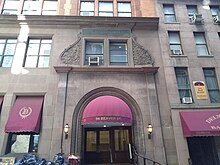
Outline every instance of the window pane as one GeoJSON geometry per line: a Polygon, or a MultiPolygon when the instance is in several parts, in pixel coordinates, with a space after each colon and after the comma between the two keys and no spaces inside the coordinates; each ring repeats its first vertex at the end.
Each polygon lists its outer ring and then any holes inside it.
{"type": "Polygon", "coordinates": [[[13,141],[14,139],[14,142],[11,147],[11,153],[28,153],[29,149],[30,135],[15,135],[13,141]]]}
{"type": "Polygon", "coordinates": [[[176,22],[176,20],[175,15],[165,15],[165,22],[176,22]]]}
{"type": "Polygon", "coordinates": [[[94,16],[94,12],[80,12],[80,15],[83,16],[94,16]]]}
{"type": "Polygon", "coordinates": [[[180,43],[180,39],[179,34],[178,32],[169,32],[168,35],[169,33],[169,37],[170,43],[180,44],[178,43],[180,43]]]}
{"type": "Polygon", "coordinates": [[[113,3],[109,2],[99,2],[99,11],[112,12],[113,12],[113,3]]]}
{"type": "Polygon", "coordinates": [[[37,65],[37,61],[38,57],[36,56],[27,56],[25,64],[25,67],[36,67],[37,65]]]}
{"type": "Polygon", "coordinates": [[[1,44],[0,42],[0,55],[3,55],[3,51],[4,51],[5,44],[1,44]]]}
{"type": "Polygon", "coordinates": [[[174,14],[174,7],[171,5],[164,5],[163,11],[164,9],[164,14],[174,14]]]}
{"type": "Polygon", "coordinates": [[[40,50],[40,55],[50,55],[51,45],[52,44],[42,44],[40,50]]]}
{"type": "Polygon", "coordinates": [[[196,45],[197,50],[197,54],[201,56],[204,55],[208,55],[209,54],[207,49],[206,45],[196,45]]]}
{"type": "Polygon", "coordinates": [[[188,76],[188,73],[186,68],[175,68],[175,72],[177,83],[180,99],[181,103],[182,103],[182,98],[185,97],[192,97],[190,84],[188,76]]]}
{"type": "Polygon", "coordinates": [[[81,2],[80,11],[94,11],[94,2],[81,2]]]}
{"type": "Polygon", "coordinates": [[[6,56],[3,58],[2,67],[11,67],[13,59],[13,56],[6,56]]]}
{"type": "Polygon", "coordinates": [[[45,10],[48,11],[56,11],[57,7],[57,1],[44,1],[43,8],[44,12],[45,10]]]}
{"type": "Polygon", "coordinates": [[[99,43],[87,42],[86,45],[86,54],[103,54],[103,43],[99,43]]]}
{"type": "Polygon", "coordinates": [[[38,67],[49,67],[49,57],[47,56],[40,56],[39,58],[38,67]]]}
{"type": "Polygon", "coordinates": [[[109,131],[101,131],[99,132],[100,134],[99,149],[99,151],[109,151],[110,145],[110,138],[109,131]]]}
{"type": "Polygon", "coordinates": [[[86,151],[96,151],[97,142],[96,140],[97,136],[96,138],[96,132],[94,131],[87,131],[86,134],[86,151]]]}
{"type": "Polygon", "coordinates": [[[220,10],[218,6],[211,6],[210,9],[212,16],[215,16],[219,14],[220,10]]]}
{"type": "Polygon", "coordinates": [[[39,135],[33,135],[34,140],[33,141],[33,150],[31,151],[36,152],[38,151],[39,135]]]}
{"type": "Polygon", "coordinates": [[[3,54],[8,55],[14,55],[14,51],[15,51],[16,44],[7,44],[6,48],[5,49],[5,53],[3,54]]]}
{"type": "Polygon", "coordinates": [[[99,11],[99,16],[113,16],[113,13],[100,12],[99,11]]]}
{"type": "Polygon", "coordinates": [[[118,3],[118,12],[131,12],[131,4],[129,3],[118,3]]]}
{"type": "Polygon", "coordinates": [[[203,73],[204,73],[205,80],[209,95],[210,101],[212,103],[220,103],[220,93],[218,84],[215,72],[215,70],[211,68],[206,68],[208,69],[203,69],[203,73]]]}
{"type": "Polygon", "coordinates": [[[39,50],[39,46],[41,45],[37,44],[29,44],[28,49],[27,55],[38,55],[39,50]]]}
{"type": "Polygon", "coordinates": [[[18,9],[19,3],[21,1],[16,0],[18,1],[14,0],[6,0],[4,4],[3,10],[4,9],[5,11],[7,9],[16,10],[17,12],[17,7],[18,9]]]}
{"type": "Polygon", "coordinates": [[[197,14],[197,7],[193,5],[189,5],[191,6],[187,6],[188,15],[190,16],[194,14],[197,14]]]}
{"type": "Polygon", "coordinates": [[[125,43],[110,43],[110,64],[113,65],[127,65],[127,44],[125,43]]]}
{"type": "Polygon", "coordinates": [[[205,44],[206,43],[205,38],[203,33],[194,33],[196,44],[205,44]]]}
{"type": "Polygon", "coordinates": [[[40,14],[38,9],[40,8],[39,3],[39,1],[25,1],[24,4],[22,14],[27,15],[39,15],[40,14]]]}

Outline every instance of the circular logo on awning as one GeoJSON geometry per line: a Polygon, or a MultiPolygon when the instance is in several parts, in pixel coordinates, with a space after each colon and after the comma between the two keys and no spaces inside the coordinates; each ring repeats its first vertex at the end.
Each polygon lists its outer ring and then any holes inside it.
{"type": "Polygon", "coordinates": [[[20,115],[22,119],[24,119],[29,116],[32,112],[32,111],[31,107],[24,107],[20,109],[19,114],[20,115]]]}

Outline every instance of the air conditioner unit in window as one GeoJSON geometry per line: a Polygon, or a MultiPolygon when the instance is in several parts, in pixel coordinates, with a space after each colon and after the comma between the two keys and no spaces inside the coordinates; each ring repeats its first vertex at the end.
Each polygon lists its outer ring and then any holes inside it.
{"type": "Polygon", "coordinates": [[[180,50],[176,49],[178,50],[172,50],[172,54],[175,55],[181,55],[182,54],[182,50],[178,49],[180,50]]]}
{"type": "Polygon", "coordinates": [[[182,103],[185,104],[189,104],[193,103],[192,98],[193,97],[183,97],[182,99],[182,103]]]}
{"type": "Polygon", "coordinates": [[[202,14],[194,14],[191,19],[192,22],[195,23],[203,23],[203,21],[202,14]]]}
{"type": "Polygon", "coordinates": [[[98,66],[99,64],[99,57],[89,57],[88,61],[89,59],[89,65],[92,66],[98,66]]]}
{"type": "Polygon", "coordinates": [[[214,23],[218,23],[219,25],[220,21],[220,16],[216,15],[217,16],[213,17],[214,23]]]}

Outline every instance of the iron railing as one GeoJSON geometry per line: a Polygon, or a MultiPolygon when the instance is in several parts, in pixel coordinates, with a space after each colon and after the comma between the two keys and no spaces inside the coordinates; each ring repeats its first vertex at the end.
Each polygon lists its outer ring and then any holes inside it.
{"type": "Polygon", "coordinates": [[[134,146],[132,147],[133,149],[134,156],[136,156],[136,159],[134,159],[135,163],[138,165],[138,160],[139,158],[143,159],[144,165],[146,165],[146,162],[149,161],[154,165],[162,165],[162,164],[158,162],[143,155],[139,154],[134,146]]]}

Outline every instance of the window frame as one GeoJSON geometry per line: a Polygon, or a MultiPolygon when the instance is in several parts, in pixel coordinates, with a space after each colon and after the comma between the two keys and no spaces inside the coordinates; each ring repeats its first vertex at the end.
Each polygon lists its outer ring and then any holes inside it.
{"type": "Polygon", "coordinates": [[[117,4],[117,16],[120,17],[132,17],[132,7],[131,2],[124,2],[118,1],[117,4]],[[130,6],[130,11],[129,12],[127,11],[119,11],[119,4],[129,4],[130,6]],[[129,14],[129,16],[125,15],[127,16],[124,15],[120,16],[120,14],[129,14]]]}
{"type": "MultiPolygon", "coordinates": [[[[16,49],[17,43],[17,38],[0,38],[1,40],[5,40],[4,46],[2,47],[4,47],[2,53],[2,55],[0,55],[1,59],[0,57],[0,67],[5,67],[7,68],[12,66],[13,61],[16,49]],[[14,47],[13,54],[7,54],[5,53],[7,49],[7,48],[8,45],[12,45],[13,43],[14,47]],[[11,58],[11,62],[10,66],[3,66],[5,56],[6,57],[11,57],[12,59],[11,58]],[[14,40],[16,41],[12,43],[8,43],[8,40],[14,40]]],[[[1,41],[0,43],[1,45],[1,41]]]]}
{"type": "Polygon", "coordinates": [[[203,68],[203,73],[206,84],[207,89],[209,96],[210,102],[213,103],[220,103],[220,91],[218,82],[216,74],[215,68],[203,68]],[[212,83],[213,87],[214,88],[210,88],[210,85],[209,87],[210,82],[208,82],[211,78],[213,82],[214,80],[214,83],[212,83]],[[214,72],[211,74],[207,74],[208,71],[214,72]],[[215,92],[214,96],[212,96],[212,93],[215,92]],[[217,97],[215,96],[218,95],[218,100],[216,100],[217,97]]]}
{"type": "Polygon", "coordinates": [[[128,66],[128,45],[127,41],[118,41],[110,40],[109,43],[109,65],[112,66],[128,66]],[[111,59],[112,56],[114,56],[116,55],[112,55],[111,52],[111,51],[115,51],[116,50],[112,50],[111,47],[112,43],[113,45],[117,45],[122,44],[120,45],[125,45],[125,50],[121,50],[126,52],[125,55],[119,55],[121,56],[125,56],[126,60],[125,61],[117,62],[112,62],[111,59]],[[117,65],[118,64],[122,64],[121,65],[117,65]],[[115,65],[113,64],[117,64],[115,65]]]}
{"type": "Polygon", "coordinates": [[[87,39],[86,41],[85,39],[85,46],[84,61],[84,65],[90,65],[89,62],[89,57],[93,57],[94,58],[98,57],[100,58],[97,65],[101,65],[102,67],[104,64],[104,55],[105,49],[104,51],[105,46],[104,44],[104,40],[91,40],[87,39]],[[87,53],[87,43],[94,44],[98,44],[102,45],[102,53],[96,54],[98,53],[93,52],[95,53],[87,53]]]}
{"type": "Polygon", "coordinates": [[[21,13],[23,15],[41,15],[41,13],[40,10],[43,9],[38,7],[40,2],[39,0],[24,0],[21,13]],[[25,9],[25,5],[29,3],[31,3],[30,7],[31,6],[35,6],[33,10],[32,8],[30,9],[25,9]],[[38,5],[35,4],[39,3],[38,4],[38,5]]]}
{"type": "MultiPolygon", "coordinates": [[[[7,144],[5,154],[11,153],[12,151],[12,146],[16,140],[17,138],[17,136],[27,135],[30,136],[28,147],[28,152],[26,153],[33,153],[31,152],[37,153],[38,151],[39,144],[40,134],[32,133],[28,133],[28,132],[26,133],[9,133],[7,144]],[[38,136],[38,143],[36,145],[38,146],[35,146],[34,141],[34,136],[38,136]]],[[[24,153],[22,152],[16,152],[19,153],[24,153]]]]}
{"type": "Polygon", "coordinates": [[[168,31],[169,42],[170,50],[171,54],[174,55],[183,55],[183,51],[181,42],[180,33],[179,31],[168,31]],[[173,38],[175,35],[176,39],[175,37],[176,42],[171,41],[171,33],[173,38]],[[179,54],[175,54],[174,51],[174,50],[178,50],[181,52],[179,54]],[[179,49],[172,49],[172,47],[179,47],[179,49]]]}
{"type": "Polygon", "coordinates": [[[57,14],[58,0],[43,0],[42,8],[41,13],[41,15],[56,15],[57,14]],[[52,3],[50,2],[55,3],[56,3],[56,8],[54,9],[44,9],[45,2],[52,3]],[[49,13],[51,14],[46,14],[49,13]]]}
{"type": "Polygon", "coordinates": [[[5,15],[17,15],[18,9],[19,3],[20,5],[20,0],[5,0],[2,8],[2,14],[5,15]],[[11,5],[9,6],[13,8],[11,8],[9,8],[5,9],[5,4],[8,2],[17,2],[17,4],[15,5],[11,5]],[[12,7],[16,7],[14,8],[12,7]]]}
{"type": "MultiPolygon", "coordinates": [[[[28,68],[49,68],[50,63],[50,59],[52,50],[52,38],[48,37],[32,37],[28,38],[28,40],[26,46],[25,56],[23,64],[23,67],[28,68]],[[32,54],[30,55],[28,54],[30,45],[31,44],[30,41],[33,40],[40,40],[40,43],[37,45],[39,45],[38,49],[37,54],[32,54]],[[40,53],[42,45],[43,44],[50,44],[50,51],[49,49],[50,53],[49,54],[45,54],[41,55],[40,53]],[[33,57],[37,57],[37,59],[36,66],[26,66],[28,57],[31,57],[29,56],[33,57]],[[39,66],[39,62],[41,57],[48,57],[48,66],[39,66]],[[50,40],[50,43],[42,43],[43,40],[50,40]]],[[[37,43],[32,43],[35,44],[37,43]]]]}
{"type": "Polygon", "coordinates": [[[113,17],[114,15],[114,5],[113,1],[99,1],[98,4],[98,16],[100,16],[113,17]],[[112,6],[112,10],[108,11],[104,10],[100,10],[100,4],[111,4],[112,6]],[[103,15],[100,15],[100,13],[106,13],[103,15]],[[108,14],[112,14],[113,15],[109,15],[108,14]],[[106,15],[105,14],[106,14],[108,15],[106,15]]]}
{"type": "Polygon", "coordinates": [[[194,14],[198,14],[198,10],[197,5],[186,5],[187,9],[187,12],[190,22],[191,20],[194,15],[194,14]],[[194,10],[194,12],[190,12],[193,10],[194,10]]]}
{"type": "Polygon", "coordinates": [[[164,20],[165,23],[173,23],[177,22],[176,17],[175,11],[174,4],[163,4],[163,8],[164,20]],[[167,11],[170,7],[170,10],[172,7],[172,11],[169,10],[170,13],[166,13],[166,9],[167,11]],[[172,21],[169,21],[171,17],[172,15],[172,21]]]}
{"type": "Polygon", "coordinates": [[[191,85],[188,72],[188,68],[186,67],[175,67],[174,69],[177,85],[177,87],[178,91],[181,104],[183,104],[183,98],[185,97],[189,97],[193,98],[192,94],[191,85]],[[185,80],[184,81],[185,83],[180,84],[179,81],[180,83],[180,78],[182,79],[184,78],[185,80]],[[183,73],[184,71],[184,74],[180,74],[181,71],[183,73]],[[185,94],[182,93],[184,92],[185,94]]]}
{"type": "Polygon", "coordinates": [[[206,39],[205,33],[203,32],[193,32],[195,43],[196,48],[197,56],[202,57],[206,56],[210,56],[210,55],[206,39]],[[199,47],[203,46],[205,51],[206,51],[206,54],[200,54],[199,51],[200,50],[202,49],[199,47]],[[200,39],[197,37],[202,37],[203,39],[204,40],[199,42],[196,40],[200,39]]]}
{"type": "Polygon", "coordinates": [[[95,2],[93,1],[80,1],[80,11],[79,15],[82,16],[95,16],[95,2]],[[85,10],[85,12],[83,8],[83,11],[81,7],[82,7],[82,6],[82,3],[89,3],[93,4],[93,10],[85,10]],[[94,13],[92,15],[88,14],[90,15],[83,15],[84,12],[94,13]]]}

